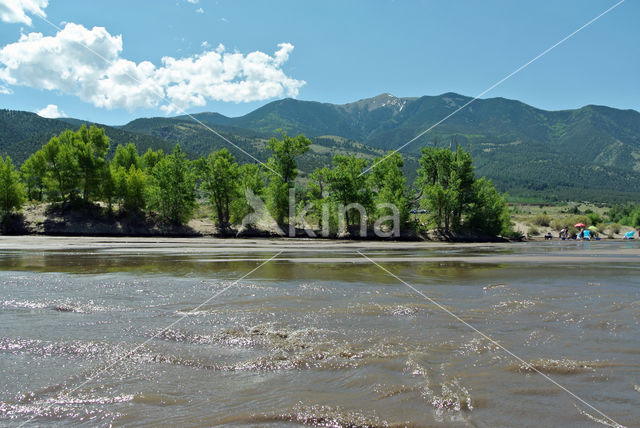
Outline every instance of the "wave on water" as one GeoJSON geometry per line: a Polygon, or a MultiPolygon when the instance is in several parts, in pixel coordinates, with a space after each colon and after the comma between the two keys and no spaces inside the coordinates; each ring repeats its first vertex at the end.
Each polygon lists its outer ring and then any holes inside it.
{"type": "Polygon", "coordinates": [[[9,300],[5,300],[1,303],[4,308],[19,309],[43,309],[49,307],[49,304],[40,302],[25,301],[21,301],[13,299],[9,300]]]}
{"type": "Polygon", "coordinates": [[[80,341],[66,342],[62,342],[46,341],[34,339],[27,339],[2,337],[0,340],[0,352],[6,352],[17,355],[26,353],[42,357],[61,356],[73,357],[94,358],[99,357],[113,351],[113,347],[105,343],[97,342],[84,342],[80,341]]]}
{"type": "Polygon", "coordinates": [[[105,312],[110,312],[116,310],[123,310],[120,308],[107,307],[95,304],[92,300],[84,303],[66,301],[54,301],[46,302],[23,300],[10,299],[0,302],[1,306],[8,309],[51,309],[59,312],[82,313],[105,312]]]}
{"type": "Polygon", "coordinates": [[[131,402],[135,398],[132,394],[100,396],[94,394],[73,396],[66,394],[41,399],[13,402],[0,402],[0,419],[21,420],[28,422],[37,422],[50,423],[54,421],[59,422],[66,420],[71,420],[77,423],[87,422],[93,424],[102,424],[109,425],[122,416],[119,412],[105,411],[105,406],[114,404],[131,402]]]}
{"type": "Polygon", "coordinates": [[[474,410],[475,406],[469,389],[463,385],[458,377],[448,375],[446,371],[446,363],[441,363],[431,362],[427,364],[418,360],[424,360],[424,356],[412,355],[406,362],[405,372],[422,380],[419,386],[420,393],[424,400],[435,408],[435,417],[443,422],[446,417],[451,416],[449,412],[459,415],[474,410]]]}
{"type": "Polygon", "coordinates": [[[334,407],[326,405],[307,405],[300,403],[291,410],[282,413],[270,414],[254,415],[248,418],[250,423],[287,422],[319,427],[332,427],[369,428],[385,427],[406,426],[410,428],[411,424],[392,424],[377,417],[373,411],[369,414],[361,410],[349,410],[338,407],[334,407]]]}
{"type": "Polygon", "coordinates": [[[534,373],[538,372],[546,374],[569,375],[589,372],[593,372],[598,368],[609,367],[613,364],[597,361],[580,361],[568,359],[555,359],[541,358],[530,362],[513,364],[507,367],[511,371],[515,371],[523,373],[534,373]]]}

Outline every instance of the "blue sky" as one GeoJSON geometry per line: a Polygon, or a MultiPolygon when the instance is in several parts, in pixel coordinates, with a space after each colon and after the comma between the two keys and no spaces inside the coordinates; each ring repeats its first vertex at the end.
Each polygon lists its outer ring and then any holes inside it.
{"type": "MultiPolygon", "coordinates": [[[[504,1],[322,1],[126,0],[94,1],[78,0],[4,0],[16,6],[10,10],[0,4],[0,108],[39,111],[50,105],[50,111],[107,124],[123,124],[137,117],[174,115],[186,112],[216,111],[229,116],[239,116],[276,99],[291,96],[299,99],[335,103],[345,103],[387,92],[401,97],[435,95],[450,91],[473,97],[617,2],[604,0],[522,2],[504,1]],[[28,4],[41,5],[17,15],[28,4]],[[77,43],[90,46],[100,58],[77,43]]],[[[640,3],[627,1],[483,97],[500,96],[520,100],[540,108],[555,110],[597,104],[640,110],[640,46],[640,3]]]]}

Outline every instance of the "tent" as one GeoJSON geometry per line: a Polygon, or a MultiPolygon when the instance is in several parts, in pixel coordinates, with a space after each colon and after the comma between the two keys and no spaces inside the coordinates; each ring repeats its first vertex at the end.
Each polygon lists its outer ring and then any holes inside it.
{"type": "Polygon", "coordinates": [[[629,231],[624,234],[623,239],[634,239],[634,231],[629,231]]]}

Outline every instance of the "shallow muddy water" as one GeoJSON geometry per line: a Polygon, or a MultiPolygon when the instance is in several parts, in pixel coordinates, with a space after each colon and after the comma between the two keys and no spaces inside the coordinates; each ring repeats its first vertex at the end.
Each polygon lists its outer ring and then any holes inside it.
{"type": "Polygon", "coordinates": [[[569,426],[640,425],[640,242],[545,242],[514,244],[359,243],[355,242],[185,239],[17,238],[0,237],[0,426],[38,425],[271,426],[569,426]]]}

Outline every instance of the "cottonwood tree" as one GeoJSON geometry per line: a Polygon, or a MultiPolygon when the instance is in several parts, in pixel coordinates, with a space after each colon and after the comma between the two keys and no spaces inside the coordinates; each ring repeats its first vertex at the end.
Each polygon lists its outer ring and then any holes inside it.
{"type": "Polygon", "coordinates": [[[88,129],[84,125],[73,135],[71,152],[76,155],[80,182],[82,193],[82,198],[85,203],[89,203],[92,196],[99,196],[100,174],[105,162],[105,156],[109,149],[110,144],[103,128],[92,126],[88,129]]]}
{"type": "Polygon", "coordinates": [[[509,233],[511,228],[510,218],[505,198],[496,191],[491,181],[484,179],[476,180],[473,171],[472,159],[470,153],[458,146],[455,152],[447,148],[427,147],[423,148],[417,182],[423,194],[421,205],[430,211],[430,216],[433,222],[446,233],[463,229],[495,235],[509,233]]]}
{"type": "Polygon", "coordinates": [[[375,190],[374,202],[376,206],[375,218],[392,215],[394,211],[388,206],[391,205],[397,209],[399,220],[402,225],[408,221],[409,215],[409,195],[406,186],[406,180],[401,169],[404,164],[402,157],[398,152],[390,152],[387,156],[374,161],[375,167],[371,169],[369,177],[371,187],[375,190]]]}
{"type": "Polygon", "coordinates": [[[158,212],[162,220],[173,223],[187,223],[196,206],[195,178],[191,166],[180,146],[176,145],[171,155],[164,157],[152,168],[148,195],[150,207],[158,212]]]}
{"type": "Polygon", "coordinates": [[[298,174],[296,162],[296,158],[308,151],[312,141],[302,135],[295,137],[290,137],[283,131],[281,141],[276,138],[271,138],[267,146],[273,153],[267,163],[270,176],[269,184],[267,189],[269,210],[278,224],[283,224],[285,218],[289,213],[289,189],[294,188],[294,182],[298,174]]]}
{"type": "Polygon", "coordinates": [[[49,142],[43,146],[41,150],[47,165],[45,181],[48,194],[55,199],[59,199],[66,203],[79,185],[80,179],[80,170],[73,142],[74,138],[74,132],[70,130],[65,130],[58,136],[51,138],[49,142]]]}
{"type": "Polygon", "coordinates": [[[265,175],[258,165],[254,164],[243,164],[238,168],[239,178],[239,189],[240,197],[236,199],[232,202],[231,217],[231,221],[235,223],[241,223],[245,217],[252,212],[252,208],[248,201],[246,196],[248,192],[262,199],[265,193],[265,175]]]}
{"type": "Polygon", "coordinates": [[[441,148],[428,146],[423,148],[418,171],[418,184],[422,189],[424,197],[421,202],[424,208],[429,209],[431,218],[437,226],[447,232],[459,229],[462,223],[462,217],[473,201],[473,185],[475,178],[473,172],[471,155],[459,146],[455,152],[447,148],[441,148]]]}
{"type": "Polygon", "coordinates": [[[45,177],[47,169],[47,163],[43,153],[40,149],[27,159],[20,168],[23,181],[26,185],[27,191],[27,197],[32,200],[41,201],[43,200],[43,194],[45,186],[45,177]]]}
{"type": "Polygon", "coordinates": [[[0,214],[3,219],[14,210],[20,209],[25,199],[25,190],[20,180],[20,176],[9,156],[4,158],[0,155],[0,214]]]}
{"type": "Polygon", "coordinates": [[[241,197],[239,182],[238,182],[240,175],[239,167],[233,155],[232,156],[226,148],[213,152],[206,158],[202,157],[196,163],[196,167],[198,174],[202,181],[200,188],[207,194],[209,201],[216,212],[217,222],[218,226],[224,230],[228,228],[230,224],[231,214],[231,209],[235,201],[241,197]]]}
{"type": "Polygon", "coordinates": [[[347,227],[356,224],[361,224],[367,220],[362,217],[359,211],[355,211],[355,215],[349,206],[361,206],[366,212],[370,212],[373,206],[373,195],[371,190],[368,185],[368,181],[367,176],[362,174],[369,162],[365,159],[341,155],[336,155],[333,160],[331,169],[328,178],[329,190],[331,198],[343,207],[347,227]]]}

